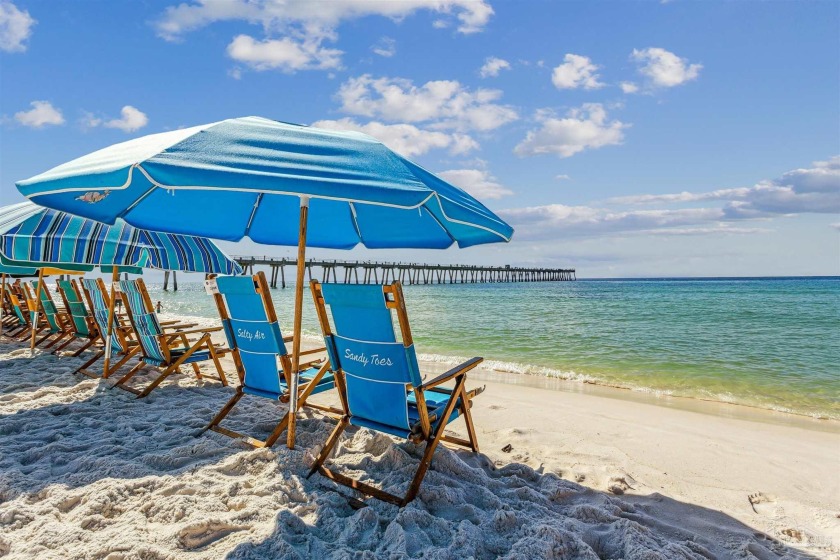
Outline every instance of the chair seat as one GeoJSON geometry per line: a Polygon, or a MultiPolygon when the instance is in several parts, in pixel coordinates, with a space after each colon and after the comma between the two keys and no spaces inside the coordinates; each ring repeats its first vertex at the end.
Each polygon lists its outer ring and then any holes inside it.
{"type": "MultiPolygon", "coordinates": [[[[276,393],[252,387],[244,386],[242,389],[244,393],[256,396],[278,400],[283,396],[288,394],[288,388],[282,372],[278,371],[280,378],[279,384],[282,392],[276,393]]],[[[324,374],[319,382],[313,390],[311,394],[316,394],[335,388],[335,380],[333,372],[328,371],[324,374]]],[[[314,367],[300,372],[300,384],[306,383],[312,380],[316,375],[319,369],[314,367]]]]}
{"type": "MultiPolygon", "coordinates": [[[[414,432],[419,432],[419,413],[417,408],[415,392],[411,391],[407,394],[408,418],[412,429],[408,431],[404,428],[383,424],[356,416],[351,416],[350,424],[371,429],[407,439],[414,432]]],[[[424,392],[428,412],[430,416],[437,416],[436,420],[432,424],[432,431],[436,430],[440,423],[445,408],[450,397],[450,390],[440,388],[448,393],[428,391],[424,392]]],[[[450,423],[460,416],[459,408],[462,403],[459,398],[454,409],[446,423],[450,423]]]]}
{"type": "MultiPolygon", "coordinates": [[[[197,351],[192,354],[182,363],[186,364],[203,361],[211,359],[210,351],[204,350],[206,351],[197,351]]],[[[187,348],[170,349],[171,363],[174,363],[190,349],[187,348]]],[[[159,367],[164,365],[169,366],[164,361],[146,357],[141,358],[147,364],[159,367]]]]}

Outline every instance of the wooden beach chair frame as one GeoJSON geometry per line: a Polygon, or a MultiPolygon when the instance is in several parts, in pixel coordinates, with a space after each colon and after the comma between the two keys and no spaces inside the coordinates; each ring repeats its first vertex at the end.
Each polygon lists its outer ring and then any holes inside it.
{"type": "MultiPolygon", "coordinates": [[[[236,277],[231,280],[239,284],[250,280],[255,296],[258,296],[264,313],[267,333],[266,343],[271,347],[275,357],[273,374],[278,375],[277,390],[271,393],[264,390],[249,387],[249,376],[247,366],[248,359],[243,359],[242,353],[249,354],[252,347],[245,348],[241,346],[250,344],[250,340],[242,340],[234,329],[233,324],[240,319],[232,316],[226,294],[219,287],[213,295],[224,328],[240,382],[233,396],[202,431],[198,435],[208,430],[241,440],[256,448],[271,447],[289,426],[290,413],[286,412],[267,438],[263,440],[225,428],[220,423],[234,408],[241,398],[247,394],[272,398],[285,403],[291,401],[288,389],[291,381],[290,374],[293,368],[290,354],[286,351],[284,343],[293,341],[293,337],[283,337],[280,332],[278,320],[264,272],[259,272],[251,277],[236,277]],[[278,376],[282,373],[286,391],[284,392],[278,376]],[[280,366],[278,371],[277,360],[280,366]]],[[[330,366],[329,362],[322,359],[306,361],[300,364],[301,378],[298,388],[298,407],[306,406],[335,414],[342,413],[338,410],[307,403],[307,399],[314,394],[334,388],[335,384],[331,377],[325,378],[330,366]]],[[[301,352],[302,356],[309,356],[326,351],[324,347],[301,352]]],[[[251,372],[261,366],[255,363],[251,367],[251,372]]]]}
{"type": "Polygon", "coordinates": [[[112,304],[104,281],[100,278],[94,279],[82,279],[81,284],[82,291],[96,327],[98,338],[97,344],[102,344],[96,354],[78,368],[74,373],[79,373],[92,378],[108,378],[120,369],[123,365],[140,351],[139,344],[131,338],[131,329],[122,323],[120,316],[115,315],[112,330],[112,352],[116,352],[121,358],[110,363],[107,371],[100,373],[88,369],[105,355],[107,323],[107,316],[112,304]],[[93,287],[97,293],[91,293],[89,286],[93,287]]]}
{"type": "Polygon", "coordinates": [[[98,341],[102,339],[99,334],[97,326],[84,302],[84,296],[78,282],[73,278],[68,280],[57,280],[56,285],[69,318],[69,324],[76,340],[83,341],[83,345],[72,354],[73,358],[78,356],[98,341]]]}
{"type": "Polygon", "coordinates": [[[28,307],[31,313],[39,312],[38,318],[43,327],[36,326],[36,333],[47,330],[46,334],[40,339],[35,339],[35,346],[39,346],[43,342],[48,342],[43,347],[50,350],[53,355],[67,346],[74,341],[71,329],[68,324],[69,318],[66,312],[58,311],[46,282],[32,281],[33,287],[28,282],[22,282],[21,286],[25,295],[28,307]],[[37,294],[39,284],[41,288],[41,293],[37,294]],[[68,340],[61,342],[67,336],[68,340]]]}
{"type": "Polygon", "coordinates": [[[19,338],[22,334],[29,332],[29,328],[30,324],[27,318],[27,314],[24,310],[16,293],[12,288],[13,284],[7,284],[4,294],[4,299],[3,303],[4,307],[9,312],[4,312],[4,329],[3,333],[11,338],[15,339],[19,338]]]}
{"type": "MultiPolygon", "coordinates": [[[[415,370],[417,375],[408,375],[416,381],[405,384],[406,404],[412,391],[419,419],[412,425],[389,430],[377,429],[371,421],[354,423],[355,417],[351,412],[346,373],[336,346],[336,333],[330,324],[330,316],[336,317],[334,312],[328,313],[322,284],[314,280],[310,283],[313,299],[335,373],[344,414],[322,448],[307,477],[312,476],[316,471],[338,483],[372,497],[403,507],[415,498],[432,460],[435,449],[441,441],[468,448],[475,453],[479,451],[477,437],[470,410],[473,398],[483,391],[483,387],[469,391],[465,389],[466,374],[482,362],[483,358],[475,357],[426,382],[420,382],[419,370],[415,370]],[[323,465],[338,442],[342,433],[351,424],[362,425],[378,431],[405,438],[416,444],[425,442],[425,449],[421,461],[405,495],[401,497],[329,469],[323,465]],[[446,427],[453,419],[452,414],[457,411],[465,420],[469,440],[443,434],[446,427]],[[432,414],[427,405],[427,393],[448,395],[443,411],[439,405],[432,414]],[[455,382],[451,390],[439,387],[446,382],[455,382]],[[398,430],[406,428],[408,433],[399,434],[398,430]]],[[[407,357],[408,370],[417,366],[412,337],[401,286],[398,281],[386,286],[351,286],[368,290],[382,289],[383,307],[391,312],[392,329],[394,313],[397,317],[400,335],[395,342],[401,342],[407,357]]],[[[354,343],[368,344],[368,342],[354,339],[354,343]]]]}
{"type": "Polygon", "coordinates": [[[142,278],[119,282],[121,298],[126,309],[142,355],[140,362],[125,375],[118,380],[114,386],[136,394],[139,399],[145,397],[170,375],[180,371],[181,365],[190,364],[198,380],[203,378],[197,362],[211,359],[214,363],[219,379],[223,386],[228,384],[219,358],[231,350],[223,348],[216,348],[211,339],[211,333],[221,331],[222,327],[190,329],[167,332],[158,319],[152,302],[142,278]],[[140,371],[150,366],[158,369],[160,375],[142,390],[131,387],[125,384],[140,371]],[[207,348],[208,357],[192,360],[191,358],[203,348],[207,348]],[[191,342],[187,335],[200,335],[197,341],[191,342]],[[130,291],[136,288],[136,294],[130,291]]]}
{"type": "MultiPolygon", "coordinates": [[[[22,317],[23,323],[21,329],[14,332],[13,336],[20,341],[30,336],[31,332],[32,318],[27,299],[22,286],[22,282],[18,282],[7,286],[7,293],[10,303],[16,311],[15,314],[20,318],[22,317]]],[[[38,331],[44,330],[42,326],[38,331]]]]}

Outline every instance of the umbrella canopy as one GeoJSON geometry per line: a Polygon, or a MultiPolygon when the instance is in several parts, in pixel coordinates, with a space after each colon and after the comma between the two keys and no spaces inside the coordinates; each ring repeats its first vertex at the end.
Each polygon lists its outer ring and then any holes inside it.
{"type": "MultiPolygon", "coordinates": [[[[104,269],[111,269],[114,281],[119,271],[140,272],[143,267],[209,273],[234,274],[241,272],[241,267],[226,255],[210,240],[199,237],[148,231],[133,227],[121,220],[110,226],[88,219],[53,210],[41,208],[30,201],[0,208],[0,266],[37,268],[39,281],[36,292],[40,294],[47,267],[61,268],[67,271],[89,271],[98,266],[104,269]]],[[[106,349],[106,368],[110,357],[110,329],[112,325],[113,308],[109,314],[109,330],[106,349]]],[[[30,347],[34,350],[36,327],[39,312],[35,309],[30,347]]]]}
{"type": "Polygon", "coordinates": [[[133,227],[119,219],[112,227],[95,221],[40,207],[28,202],[0,208],[0,265],[36,268],[51,266],[65,270],[89,271],[99,265],[106,270],[117,264],[121,271],[138,272],[140,268],[150,268],[210,273],[235,274],[241,272],[241,267],[211,241],[201,237],[153,232],[133,227]]]}
{"type": "Polygon", "coordinates": [[[21,193],[39,204],[113,224],[119,216],[136,227],[236,241],[246,237],[263,244],[297,245],[299,231],[296,219],[301,195],[310,198],[307,246],[348,249],[360,244],[370,248],[446,248],[456,243],[461,247],[510,240],[513,229],[470,195],[397,154],[372,137],[357,132],[340,132],[284,123],[257,117],[244,117],[138,138],[94,152],[17,184],[21,193]]]}
{"type": "Polygon", "coordinates": [[[254,117],[245,117],[134,139],[84,156],[17,184],[21,193],[42,205],[110,223],[120,218],[137,227],[237,241],[247,236],[258,243],[298,246],[288,445],[293,448],[297,400],[297,372],[299,368],[305,251],[307,246],[348,249],[360,244],[370,248],[446,248],[455,244],[464,247],[510,240],[514,230],[473,197],[392,151],[377,140],[362,133],[330,131],[254,117]]]}

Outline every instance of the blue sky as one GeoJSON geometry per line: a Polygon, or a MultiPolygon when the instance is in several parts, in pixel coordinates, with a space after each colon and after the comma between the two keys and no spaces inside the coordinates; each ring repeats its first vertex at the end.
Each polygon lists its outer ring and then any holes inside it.
{"type": "MultiPolygon", "coordinates": [[[[493,0],[436,0],[313,2],[286,0],[75,2],[0,0],[0,204],[21,200],[13,183],[83,154],[135,136],[238,116],[258,115],[286,121],[363,130],[482,199],[518,229],[511,244],[440,252],[357,251],[352,254],[322,251],[313,255],[441,262],[502,263],[577,267],[581,276],[664,276],[840,274],[840,6],[835,2],[501,2],[493,0]]],[[[246,242],[230,251],[291,255],[291,248],[258,247],[246,242]]]]}

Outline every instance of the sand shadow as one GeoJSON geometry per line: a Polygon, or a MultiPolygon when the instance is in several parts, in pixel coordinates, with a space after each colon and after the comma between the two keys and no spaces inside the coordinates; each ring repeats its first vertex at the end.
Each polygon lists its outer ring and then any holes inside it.
{"type": "MultiPolygon", "coordinates": [[[[308,465],[334,425],[328,418],[307,414],[299,421],[297,449],[251,450],[243,444],[215,433],[194,437],[233,393],[217,384],[177,386],[178,375],[141,400],[104,382],[57,372],[63,368],[73,370],[76,359],[40,356],[17,370],[15,382],[0,378],[0,410],[11,411],[0,416],[0,506],[12,500],[33,507],[58,499],[54,511],[73,519],[85,532],[105,527],[129,508],[142,508],[144,519],[165,524],[178,540],[167,544],[177,552],[195,551],[226,558],[403,557],[548,558],[813,558],[722,513],[657,494],[615,496],[515,463],[498,468],[485,455],[439,449],[417,499],[403,509],[370,499],[366,508],[355,510],[347,498],[352,492],[318,475],[306,480],[308,465]],[[238,536],[254,522],[236,509],[257,502],[267,523],[275,519],[271,535],[243,542],[238,536]],[[226,504],[223,513],[210,511],[191,499],[199,487],[226,504]],[[53,392],[48,399],[5,400],[21,393],[21,383],[36,390],[53,392]],[[57,485],[81,491],[63,493],[66,497],[52,496],[57,485]],[[183,519],[171,517],[178,511],[188,511],[183,519]],[[99,484],[113,478],[125,484],[99,484]]],[[[365,472],[389,492],[404,493],[422,449],[364,430],[353,429],[338,446],[337,468],[355,476],[365,472]]],[[[272,428],[285,409],[263,398],[243,399],[240,412],[229,419],[231,428],[263,436],[272,428]]],[[[14,515],[9,530],[19,530],[14,515]]],[[[32,517],[25,506],[18,516],[32,517]]]]}
{"type": "MultiPolygon", "coordinates": [[[[403,509],[372,499],[366,499],[367,508],[357,509],[349,498],[363,498],[360,494],[318,475],[300,481],[308,491],[308,502],[279,512],[272,535],[258,542],[242,542],[225,556],[229,559],[281,557],[286,558],[378,558],[382,557],[489,558],[563,558],[586,559],[617,558],[705,558],[810,559],[819,557],[792,547],[721,512],[661,495],[620,495],[598,491],[564,479],[552,473],[543,474],[522,463],[511,463],[497,469],[486,455],[439,448],[418,498],[403,509]]],[[[349,455],[349,462],[337,468],[356,477],[375,472],[372,482],[392,493],[404,494],[423,449],[408,443],[395,443],[390,438],[364,430],[351,432],[339,446],[339,463],[349,455]]],[[[312,445],[308,435],[326,436],[332,424],[314,417],[301,425],[306,429],[299,439],[301,446],[312,445]]],[[[309,449],[310,455],[320,447],[322,440],[309,449]]],[[[305,464],[298,474],[306,474],[305,464]]]]}

